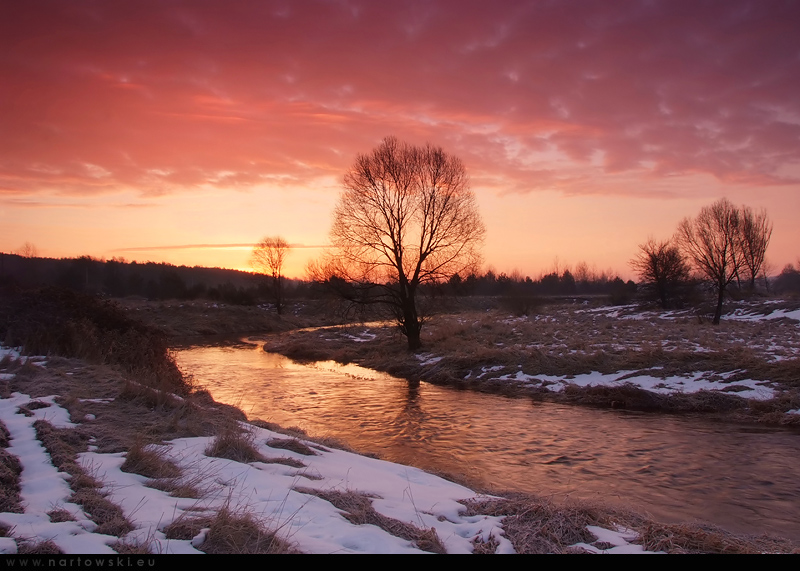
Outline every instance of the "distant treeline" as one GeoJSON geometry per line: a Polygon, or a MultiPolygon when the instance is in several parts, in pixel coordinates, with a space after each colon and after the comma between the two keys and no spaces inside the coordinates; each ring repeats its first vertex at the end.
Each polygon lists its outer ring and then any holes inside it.
{"type": "MultiPolygon", "coordinates": [[[[136,263],[117,259],[101,260],[87,256],[71,259],[55,259],[27,257],[0,253],[0,280],[7,281],[12,280],[24,286],[60,286],[77,292],[114,297],[141,296],[151,300],[174,299],[188,300],[202,298],[234,304],[251,305],[268,298],[267,283],[264,277],[241,271],[218,268],[176,266],[164,263],[136,263]]],[[[286,290],[291,295],[303,295],[309,285],[297,280],[286,280],[286,290]]]]}
{"type": "Polygon", "coordinates": [[[496,274],[490,270],[481,276],[472,274],[463,278],[457,274],[450,279],[449,285],[457,295],[473,295],[502,296],[523,294],[541,296],[603,295],[629,299],[636,293],[637,285],[632,281],[625,281],[618,276],[612,276],[606,273],[599,274],[582,272],[577,276],[567,269],[562,272],[554,271],[535,279],[517,274],[508,275],[504,273],[496,274]]]}
{"type": "MultiPolygon", "coordinates": [[[[138,296],[153,300],[177,299],[190,300],[199,298],[241,305],[252,305],[271,300],[270,281],[266,276],[222,268],[190,267],[150,262],[145,263],[129,262],[120,259],[102,260],[86,256],[68,259],[39,258],[0,253],[0,282],[16,282],[24,286],[57,286],[83,293],[113,297],[138,296]]],[[[462,296],[497,296],[506,298],[511,304],[525,305],[536,303],[536,298],[571,296],[606,296],[611,303],[622,304],[647,295],[647,291],[631,280],[626,281],[610,272],[597,273],[588,269],[584,263],[574,269],[554,270],[535,279],[524,277],[515,272],[510,275],[490,270],[483,274],[455,275],[446,283],[427,287],[429,293],[462,296]]],[[[285,278],[285,294],[287,298],[319,298],[330,294],[330,289],[323,284],[285,278]]],[[[780,294],[800,293],[800,271],[789,264],[778,276],[770,280],[770,291],[780,294]]]]}

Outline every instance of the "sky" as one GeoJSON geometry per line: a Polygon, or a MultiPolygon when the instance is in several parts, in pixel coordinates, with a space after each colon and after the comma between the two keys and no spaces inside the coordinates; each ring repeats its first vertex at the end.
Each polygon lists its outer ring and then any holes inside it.
{"type": "Polygon", "coordinates": [[[800,257],[800,3],[794,1],[682,0],[596,1],[375,1],[30,0],[0,3],[0,251],[13,252],[29,241],[45,257],[90,256],[247,269],[251,246],[265,236],[280,235],[296,247],[287,261],[286,274],[302,278],[306,263],[323,252],[344,175],[359,153],[367,153],[389,134],[415,145],[434,144],[464,161],[485,225],[484,268],[533,276],[585,262],[592,268],[633,276],[628,262],[647,238],[668,239],[682,220],[722,197],[767,212],[775,227],[767,257],[775,273],[800,257]]]}

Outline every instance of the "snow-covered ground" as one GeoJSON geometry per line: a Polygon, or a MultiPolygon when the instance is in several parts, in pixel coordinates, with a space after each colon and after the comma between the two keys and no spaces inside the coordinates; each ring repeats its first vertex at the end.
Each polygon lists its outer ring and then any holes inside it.
{"type": "MultiPolygon", "coordinates": [[[[523,365],[518,365],[518,370],[509,372],[509,366],[486,366],[466,372],[465,380],[478,379],[491,382],[508,383],[560,392],[570,385],[581,387],[594,386],[618,387],[627,384],[649,391],[666,395],[677,393],[695,393],[701,391],[720,391],[733,393],[743,398],[768,401],[776,396],[775,387],[768,381],[733,377],[741,376],[742,370],[688,372],[678,375],[660,375],[657,366],[647,371],[633,371],[623,370],[608,374],[597,372],[573,375],[545,375],[523,370],[523,365]]],[[[780,332],[760,330],[756,332],[741,332],[737,335],[729,335],[727,342],[761,353],[767,361],[777,361],[800,356],[796,334],[791,340],[780,336],[780,332]]],[[[575,310],[573,314],[581,314],[613,320],[650,321],[656,329],[660,320],[671,321],[695,316],[690,310],[668,311],[641,311],[637,304],[622,306],[607,306],[575,310]]],[[[765,322],[780,319],[786,319],[800,326],[800,310],[775,309],[770,306],[784,301],[750,303],[725,315],[724,320],[752,323],[765,322]]],[[[612,341],[592,339],[591,350],[603,349],[611,352],[642,351],[641,340],[625,335],[612,341]]],[[[720,340],[711,337],[716,346],[712,349],[687,339],[660,339],[661,350],[668,352],[679,350],[705,354],[718,351],[720,340]]],[[[579,354],[583,351],[570,348],[566,340],[550,338],[543,342],[523,344],[526,350],[532,349],[560,355],[579,354]]],[[[536,315],[529,317],[505,318],[502,323],[511,325],[529,323],[559,323],[558,319],[551,315],[536,315]]],[[[422,365],[436,364],[441,358],[431,352],[419,357],[422,365]]],[[[511,329],[510,334],[517,334],[517,329],[511,329]]],[[[569,331],[569,325],[565,324],[564,329],[569,331]]],[[[595,331],[599,339],[601,332],[595,331]]]]}
{"type": "MultiPolygon", "coordinates": [[[[242,463],[204,455],[211,437],[181,438],[156,447],[182,470],[184,480],[192,481],[204,491],[203,499],[176,498],[146,485],[148,478],[120,470],[126,453],[102,454],[92,450],[79,455],[82,466],[102,482],[109,499],[120,507],[136,528],[121,539],[127,544],[146,544],[152,553],[200,553],[205,531],[190,540],[166,539],[164,528],[179,518],[227,508],[235,512],[247,511],[304,553],[407,553],[420,552],[413,544],[372,525],[353,525],[331,503],[297,488],[331,491],[355,491],[370,496],[376,512],[423,529],[434,529],[449,553],[471,553],[475,537],[487,542],[493,537],[498,543],[497,553],[514,553],[513,547],[504,534],[501,517],[463,515],[463,500],[480,497],[474,491],[411,467],[388,462],[306,442],[316,453],[310,456],[266,444],[273,439],[287,439],[283,434],[245,424],[259,452],[267,458],[289,458],[304,465],[301,469],[277,463],[242,463]]],[[[65,554],[114,554],[112,547],[120,538],[95,533],[96,525],[78,504],[70,503],[69,476],[55,468],[32,426],[40,418],[59,428],[74,427],[67,411],[56,403],[56,395],[35,399],[46,406],[31,409],[28,417],[18,409],[32,400],[27,394],[13,393],[10,398],[0,399],[0,418],[10,433],[10,444],[6,451],[18,458],[22,466],[20,485],[24,513],[0,513],[0,525],[11,529],[0,540],[0,553],[16,553],[19,539],[32,542],[52,541],[65,554]],[[75,521],[52,522],[46,513],[56,509],[69,511],[75,521]]],[[[593,528],[588,530],[603,541],[602,547],[582,546],[592,552],[644,552],[641,546],[630,543],[636,539],[630,530],[593,528]]],[[[7,354],[15,358],[18,352],[0,348],[0,359],[7,354]]],[[[91,413],[82,420],[91,427],[91,413]]]]}
{"type": "Polygon", "coordinates": [[[766,381],[743,380],[731,381],[727,379],[739,371],[732,371],[725,373],[699,372],[686,376],[677,375],[667,376],[663,378],[637,373],[633,371],[621,371],[611,374],[595,372],[567,377],[550,375],[530,375],[520,371],[499,376],[485,376],[488,374],[504,367],[483,367],[477,377],[488,381],[513,382],[532,387],[542,388],[556,392],[562,392],[569,384],[581,387],[594,386],[620,386],[629,384],[648,391],[666,395],[676,393],[694,393],[703,390],[732,392],[740,397],[758,400],[768,400],[775,397],[775,392],[766,381]]]}

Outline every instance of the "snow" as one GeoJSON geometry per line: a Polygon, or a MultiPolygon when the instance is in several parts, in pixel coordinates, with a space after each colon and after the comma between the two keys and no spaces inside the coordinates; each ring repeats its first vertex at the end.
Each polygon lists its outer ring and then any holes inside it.
{"type": "MultiPolygon", "coordinates": [[[[575,310],[575,314],[586,313],[593,314],[612,319],[639,320],[651,320],[655,319],[670,320],[694,316],[693,312],[688,310],[652,311],[640,311],[636,304],[630,305],[610,307],[604,306],[594,308],[575,310]]],[[[771,310],[766,314],[755,311],[758,307],[783,303],[779,300],[761,301],[756,304],[751,304],[753,309],[739,308],[724,315],[723,319],[743,321],[758,321],[787,318],[800,322],[800,309],[790,310],[779,309],[771,310]]]]}
{"type": "Polygon", "coordinates": [[[378,336],[375,334],[368,331],[370,330],[365,330],[359,334],[355,335],[344,333],[340,334],[344,337],[352,341],[357,342],[367,342],[375,340],[378,336]]]}
{"type": "Polygon", "coordinates": [[[784,310],[782,309],[774,310],[766,314],[751,312],[744,309],[738,309],[724,316],[725,319],[745,321],[759,321],[784,318],[788,318],[800,322],[800,309],[792,310],[784,310]]]}
{"type": "Polygon", "coordinates": [[[421,354],[417,354],[416,357],[420,362],[420,365],[424,366],[431,365],[437,363],[442,360],[442,357],[437,357],[430,353],[425,353],[421,354]]]}
{"type": "Polygon", "coordinates": [[[587,530],[597,537],[597,541],[612,544],[614,547],[608,549],[602,550],[595,546],[583,543],[574,544],[573,547],[577,547],[582,548],[592,553],[629,554],[640,554],[655,553],[646,551],[640,545],[629,543],[637,539],[637,534],[634,532],[625,528],[619,528],[614,531],[595,526],[587,526],[587,530]]]}
{"type": "Polygon", "coordinates": [[[660,377],[639,373],[635,371],[621,371],[611,374],[594,372],[566,377],[555,375],[537,375],[527,374],[522,371],[486,379],[500,381],[511,381],[530,386],[537,386],[555,392],[562,392],[569,384],[581,387],[596,386],[622,386],[628,384],[651,392],[668,395],[675,393],[694,393],[702,390],[731,392],[743,398],[758,400],[768,400],[774,398],[776,393],[766,381],[745,380],[731,381],[727,379],[738,371],[722,373],[698,372],[683,376],[679,375],[660,377]]]}

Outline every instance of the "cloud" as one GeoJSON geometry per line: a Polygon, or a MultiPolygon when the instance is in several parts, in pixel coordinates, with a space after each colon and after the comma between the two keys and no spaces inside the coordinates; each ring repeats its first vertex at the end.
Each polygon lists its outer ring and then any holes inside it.
{"type": "MultiPolygon", "coordinates": [[[[253,243],[232,243],[228,244],[194,244],[178,245],[158,246],[136,247],[119,248],[110,251],[113,252],[135,252],[158,251],[194,249],[251,249],[257,244],[253,243]]],[[[288,246],[292,249],[309,249],[328,248],[328,245],[308,245],[293,243],[288,246]]]]}
{"type": "Polygon", "coordinates": [[[569,193],[632,193],[637,185],[611,184],[627,176],[655,180],[699,174],[737,185],[796,185],[800,152],[800,36],[796,33],[800,4],[788,2],[646,0],[623,2],[366,2],[245,2],[161,1],[67,3],[34,1],[4,3],[0,11],[0,109],[0,193],[93,195],[132,189],[146,196],[190,191],[199,187],[246,188],[265,183],[307,185],[342,175],[357,153],[367,151],[387,134],[438,144],[463,158],[475,181],[512,193],[554,189],[569,193]]]}

